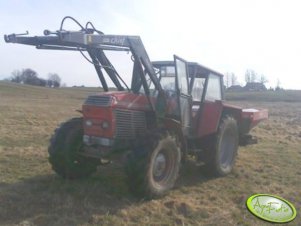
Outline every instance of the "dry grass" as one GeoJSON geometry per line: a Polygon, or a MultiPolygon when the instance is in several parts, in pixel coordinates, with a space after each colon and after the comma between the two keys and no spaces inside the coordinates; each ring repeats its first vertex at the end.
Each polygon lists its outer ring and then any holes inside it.
{"type": "Polygon", "coordinates": [[[167,196],[160,199],[149,201],[139,200],[130,195],[127,189],[125,176],[122,170],[112,166],[108,167],[100,167],[97,173],[88,179],[76,181],[66,181],[55,175],[47,161],[47,147],[50,136],[59,123],[80,114],[74,111],[81,108],[81,104],[87,95],[96,91],[89,89],[50,89],[27,86],[20,86],[9,83],[0,83],[0,188],[0,225],[125,225],[271,225],[269,223],[259,220],[247,211],[245,204],[247,197],[255,193],[269,193],[284,197],[294,204],[300,214],[288,225],[301,225],[300,211],[301,199],[301,103],[268,102],[233,102],[239,105],[264,107],[269,109],[271,118],[254,129],[253,134],[259,136],[259,144],[241,148],[240,149],[234,172],[225,178],[207,178],[202,171],[202,167],[189,162],[183,167],[177,186],[167,196]]]}
{"type": "Polygon", "coordinates": [[[246,101],[267,102],[300,102],[301,98],[301,90],[286,90],[272,91],[268,90],[270,91],[251,92],[247,91],[237,92],[232,92],[230,91],[225,93],[226,99],[228,99],[238,101],[246,101]]]}

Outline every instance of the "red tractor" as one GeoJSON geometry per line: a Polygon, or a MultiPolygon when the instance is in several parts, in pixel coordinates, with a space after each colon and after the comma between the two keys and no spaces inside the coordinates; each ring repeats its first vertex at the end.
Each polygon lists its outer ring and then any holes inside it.
{"type": "Polygon", "coordinates": [[[185,162],[188,155],[204,162],[209,172],[217,176],[224,176],[230,173],[233,167],[239,145],[244,145],[253,140],[249,132],[256,124],[269,116],[267,110],[244,109],[224,103],[224,94],[223,75],[197,63],[187,62],[174,55],[174,61],[163,61],[151,62],[139,36],[107,35],[100,31],[95,29],[92,23],[88,22],[85,27],[81,25],[71,17],[64,17],[60,29],[54,32],[44,30],[44,36],[5,35],[5,42],[18,43],[35,46],[39,49],[74,50],[89,54],[89,61],[94,65],[104,91],[88,97],[81,108],[82,117],[72,119],[62,124],[55,132],[51,139],[49,149],[49,160],[54,171],[62,177],[71,179],[86,177],[95,172],[99,164],[110,163],[120,159],[126,159],[125,168],[129,180],[130,190],[139,195],[150,198],[162,195],[173,187],[178,176],[181,164],[185,162]],[[107,56],[107,51],[127,51],[131,53],[132,65],[132,77],[130,86],[123,79],[123,75],[118,73],[107,56]],[[63,29],[65,19],[72,19],[81,27],[81,31],[67,31],[63,29]],[[106,77],[110,79],[117,91],[110,91],[106,77]]]}

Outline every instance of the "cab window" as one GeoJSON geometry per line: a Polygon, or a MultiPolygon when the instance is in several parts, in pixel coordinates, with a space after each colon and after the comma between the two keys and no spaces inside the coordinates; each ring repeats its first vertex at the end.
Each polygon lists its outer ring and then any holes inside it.
{"type": "Polygon", "coordinates": [[[194,81],[193,87],[191,95],[192,95],[193,101],[201,101],[202,99],[204,87],[205,82],[205,78],[195,78],[194,81]]]}
{"type": "Polygon", "coordinates": [[[173,66],[165,66],[161,67],[161,74],[160,81],[161,85],[164,90],[168,90],[175,91],[176,86],[175,85],[175,67],[173,66]]]}
{"type": "Polygon", "coordinates": [[[208,83],[207,90],[205,98],[205,100],[215,101],[216,100],[220,100],[222,99],[221,92],[221,81],[220,76],[215,75],[210,73],[208,83]]]}

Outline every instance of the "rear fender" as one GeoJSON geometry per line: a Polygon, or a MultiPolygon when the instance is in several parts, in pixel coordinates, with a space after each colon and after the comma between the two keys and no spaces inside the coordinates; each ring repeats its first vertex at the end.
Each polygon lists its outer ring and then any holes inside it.
{"type": "Polygon", "coordinates": [[[197,124],[197,133],[198,137],[203,137],[209,135],[211,135],[217,132],[221,118],[222,118],[227,115],[231,115],[238,123],[240,122],[241,118],[242,109],[238,107],[227,104],[221,101],[219,101],[211,102],[207,101],[202,104],[200,114],[199,122],[197,124]]]}
{"type": "Polygon", "coordinates": [[[242,116],[242,108],[241,108],[237,106],[227,104],[223,103],[223,110],[222,117],[227,116],[225,115],[229,115],[231,116],[236,120],[238,124],[241,122],[242,116]]]}
{"type": "Polygon", "coordinates": [[[250,130],[250,126],[251,122],[250,117],[245,117],[243,116],[248,116],[243,114],[243,110],[242,108],[237,106],[224,103],[223,108],[223,116],[228,115],[232,116],[237,122],[240,136],[244,134],[247,134],[250,130]]]}

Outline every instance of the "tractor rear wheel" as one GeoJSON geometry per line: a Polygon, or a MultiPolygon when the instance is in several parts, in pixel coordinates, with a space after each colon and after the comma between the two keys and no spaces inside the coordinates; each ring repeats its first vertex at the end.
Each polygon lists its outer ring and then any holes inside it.
{"type": "Polygon", "coordinates": [[[126,171],[128,178],[129,188],[135,195],[146,198],[153,198],[164,195],[168,191],[173,188],[179,173],[181,157],[180,148],[175,138],[169,135],[166,135],[155,138],[154,136],[148,139],[148,141],[144,145],[134,149],[129,155],[126,167],[126,171]]]}
{"type": "Polygon", "coordinates": [[[96,159],[85,157],[78,154],[83,149],[83,127],[82,118],[74,118],[64,123],[58,128],[56,130],[50,141],[50,145],[48,149],[49,155],[49,161],[53,169],[56,173],[64,178],[71,179],[81,178],[86,177],[95,172],[98,164],[98,160],[96,159]]]}
{"type": "Polygon", "coordinates": [[[238,128],[236,120],[230,116],[223,117],[219,126],[218,132],[214,135],[210,141],[207,149],[205,155],[205,160],[206,166],[208,173],[212,174],[216,176],[225,176],[231,172],[234,165],[236,155],[237,155],[239,137],[238,134],[238,128]]]}

